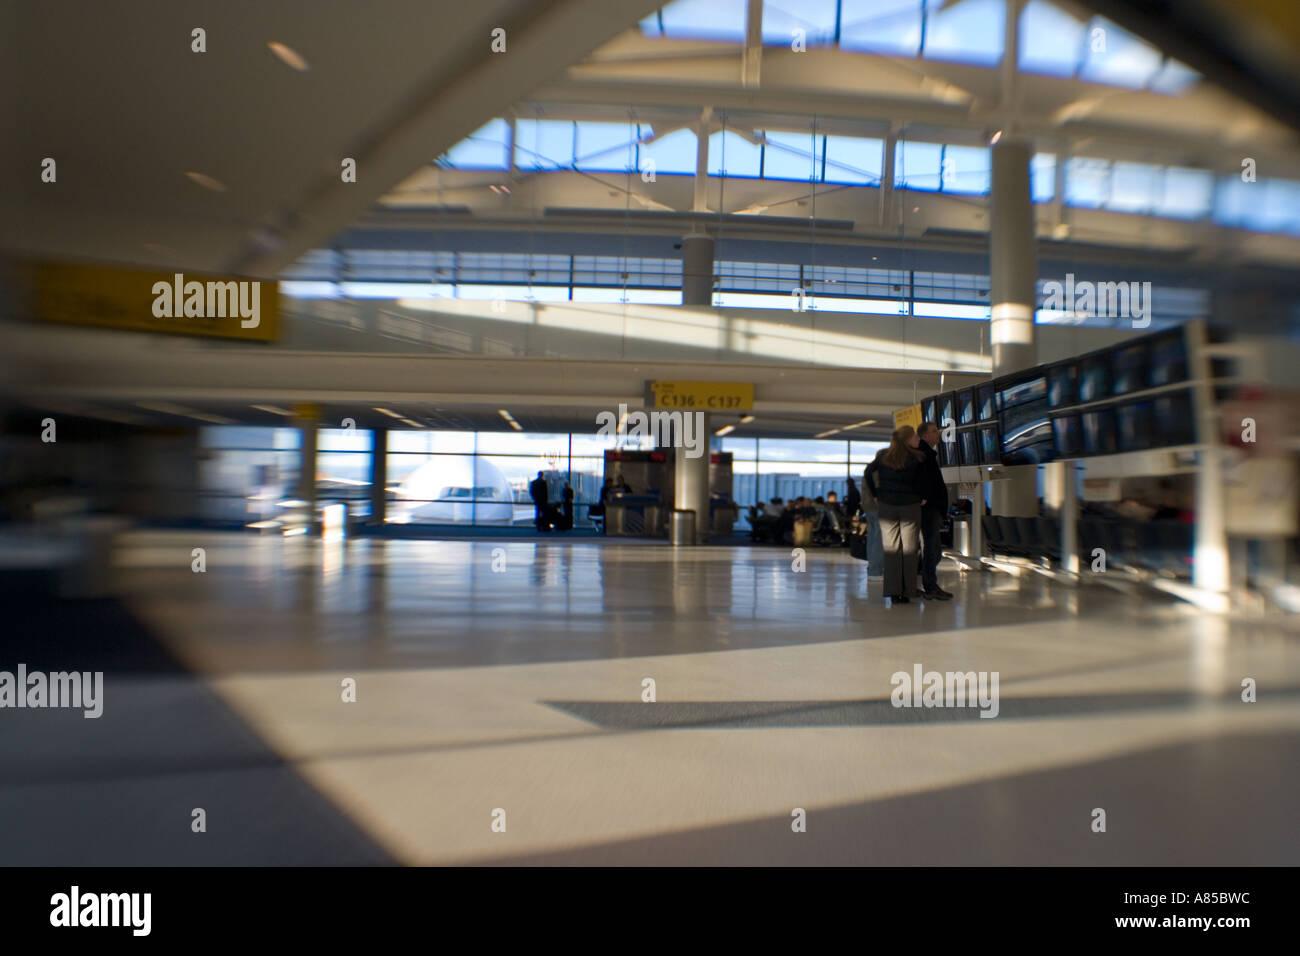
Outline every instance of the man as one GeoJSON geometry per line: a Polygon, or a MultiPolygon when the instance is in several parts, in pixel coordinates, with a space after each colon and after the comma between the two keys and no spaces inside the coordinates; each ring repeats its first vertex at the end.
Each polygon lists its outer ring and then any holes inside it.
{"type": "Polygon", "coordinates": [[[548,510],[549,506],[549,495],[548,486],[542,472],[538,471],[536,479],[529,484],[529,493],[535,507],[535,522],[538,533],[549,528],[548,510]]]}
{"type": "Polygon", "coordinates": [[[566,482],[562,492],[562,504],[561,508],[562,522],[561,530],[572,530],[574,521],[574,502],[575,494],[569,482],[566,482]]]}
{"type": "Polygon", "coordinates": [[[920,446],[925,458],[921,468],[922,493],[924,500],[921,512],[921,529],[923,540],[923,551],[921,565],[922,587],[922,597],[935,600],[950,600],[954,595],[940,587],[937,578],[937,567],[942,555],[940,533],[948,506],[947,489],[943,479],[937,451],[941,433],[937,423],[925,421],[917,432],[922,440],[920,446]]]}
{"type": "Polygon", "coordinates": [[[839,503],[837,493],[833,491],[828,491],[824,508],[825,520],[829,525],[831,530],[839,539],[841,544],[847,544],[846,526],[847,521],[839,503]]]}

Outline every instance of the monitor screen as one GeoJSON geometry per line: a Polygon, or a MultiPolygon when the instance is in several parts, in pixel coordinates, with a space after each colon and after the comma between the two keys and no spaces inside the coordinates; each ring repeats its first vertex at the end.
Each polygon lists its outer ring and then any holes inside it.
{"type": "Polygon", "coordinates": [[[960,460],[959,441],[956,432],[942,429],[938,451],[939,460],[942,467],[955,467],[961,464],[960,460]]]}
{"type": "Polygon", "coordinates": [[[922,401],[922,422],[934,422],[936,411],[936,399],[932,397],[922,401]]]}
{"type": "Polygon", "coordinates": [[[1047,416],[1047,383],[1044,375],[1028,373],[1028,377],[1020,377],[998,384],[998,401],[1000,416],[1002,463],[1010,465],[1037,463],[1051,460],[1053,453],[1051,426],[1047,416]]]}
{"type": "Polygon", "coordinates": [[[942,428],[946,428],[950,424],[956,424],[955,403],[955,397],[954,393],[949,393],[940,397],[938,406],[939,412],[939,419],[935,422],[942,428]]]}
{"type": "Polygon", "coordinates": [[[1063,415],[1052,420],[1053,434],[1055,450],[1058,458],[1070,458],[1077,457],[1083,453],[1083,446],[1081,438],[1079,419],[1077,415],[1063,415]]]}
{"type": "Polygon", "coordinates": [[[1139,344],[1118,349],[1113,353],[1112,364],[1112,394],[1117,395],[1124,395],[1147,388],[1149,380],[1148,351],[1146,344],[1139,344]]]}
{"type": "Polygon", "coordinates": [[[1023,423],[1008,430],[1004,427],[1002,437],[1002,463],[1008,465],[1040,464],[1052,461],[1055,455],[1051,425],[1049,420],[1044,416],[1023,423]]]}
{"type": "Polygon", "coordinates": [[[1075,404],[1078,400],[1078,367],[1073,364],[1055,366],[1048,371],[1048,393],[1050,406],[1055,408],[1075,404]]]}
{"type": "Polygon", "coordinates": [[[961,465],[981,465],[977,431],[972,429],[960,432],[958,436],[959,440],[961,465]]]}
{"type": "Polygon", "coordinates": [[[1120,406],[1116,409],[1117,431],[1117,445],[1119,451],[1135,451],[1144,450],[1152,446],[1152,428],[1153,406],[1150,401],[1140,401],[1120,406]]]}
{"type": "Polygon", "coordinates": [[[1040,375],[1032,375],[1032,377],[999,383],[998,394],[998,403],[1000,410],[1004,412],[1018,406],[1044,402],[1046,397],[1046,379],[1040,375]]]}
{"type": "Polygon", "coordinates": [[[978,421],[989,421],[995,419],[994,390],[992,384],[981,386],[977,389],[977,401],[976,408],[978,421]]]}
{"type": "Polygon", "coordinates": [[[1151,342],[1150,381],[1153,388],[1188,380],[1188,361],[1184,330],[1179,330],[1159,336],[1151,342]]]}
{"type": "Polygon", "coordinates": [[[1165,395],[1157,396],[1153,401],[1153,418],[1152,433],[1156,447],[1192,444],[1196,442],[1196,431],[1192,396],[1190,391],[1184,390],[1165,395]]]}
{"type": "Polygon", "coordinates": [[[1083,362],[1080,372],[1079,385],[1079,402],[1087,403],[1097,401],[1107,397],[1111,394],[1109,358],[1104,357],[1094,357],[1083,362]]]}
{"type": "Polygon", "coordinates": [[[985,426],[979,429],[982,463],[988,465],[1000,464],[1001,458],[999,436],[997,426],[985,426]]]}
{"type": "Polygon", "coordinates": [[[960,413],[959,424],[971,424],[975,419],[974,398],[974,394],[972,390],[965,390],[957,393],[957,405],[960,413]]]}
{"type": "Polygon", "coordinates": [[[1103,409],[1081,413],[1080,417],[1083,436],[1084,454],[1089,455],[1106,455],[1115,453],[1117,449],[1115,417],[1113,409],[1103,409]]]}

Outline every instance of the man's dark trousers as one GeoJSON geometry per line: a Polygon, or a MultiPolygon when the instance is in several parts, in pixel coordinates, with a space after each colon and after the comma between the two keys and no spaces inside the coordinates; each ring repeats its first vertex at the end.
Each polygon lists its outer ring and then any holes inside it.
{"type": "Polygon", "coordinates": [[[922,591],[929,592],[938,590],[937,567],[942,555],[940,534],[944,519],[944,509],[923,507],[921,514],[921,529],[923,540],[923,549],[921,565],[922,591]]]}

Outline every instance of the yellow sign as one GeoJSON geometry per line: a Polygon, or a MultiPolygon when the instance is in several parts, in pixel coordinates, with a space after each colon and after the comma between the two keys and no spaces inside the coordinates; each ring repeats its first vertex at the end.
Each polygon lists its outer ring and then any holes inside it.
{"type": "Polygon", "coordinates": [[[754,400],[754,384],[748,383],[701,382],[651,382],[652,408],[700,411],[752,411],[754,400]]]}
{"type": "Polygon", "coordinates": [[[161,333],[221,337],[268,342],[277,339],[279,328],[279,282],[175,272],[161,272],[59,263],[38,263],[27,268],[28,314],[41,321],[161,333]]]}
{"type": "Polygon", "coordinates": [[[915,404],[899,410],[896,410],[893,414],[895,430],[905,425],[909,425],[918,430],[922,422],[922,409],[920,404],[915,404]]]}

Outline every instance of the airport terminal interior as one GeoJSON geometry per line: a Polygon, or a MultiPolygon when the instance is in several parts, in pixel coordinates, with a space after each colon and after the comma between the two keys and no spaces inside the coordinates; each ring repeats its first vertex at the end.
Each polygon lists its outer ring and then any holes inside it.
{"type": "Polygon", "coordinates": [[[1264,0],[547,0],[43,4],[0,1],[0,599],[0,863],[32,865],[778,865],[1273,866],[1300,862],[1300,283],[1300,9],[1264,0]],[[878,476],[912,454],[934,470],[919,539],[892,538],[895,507],[878,476]]]}

